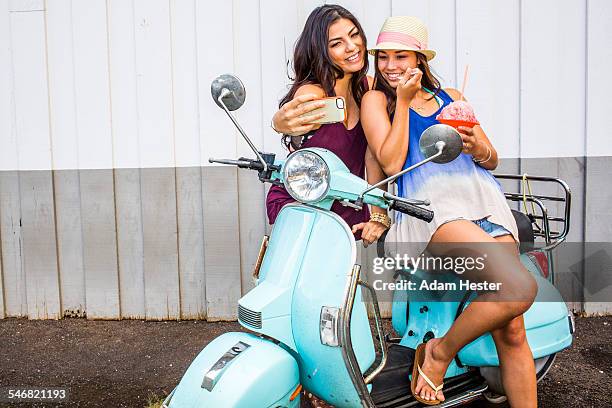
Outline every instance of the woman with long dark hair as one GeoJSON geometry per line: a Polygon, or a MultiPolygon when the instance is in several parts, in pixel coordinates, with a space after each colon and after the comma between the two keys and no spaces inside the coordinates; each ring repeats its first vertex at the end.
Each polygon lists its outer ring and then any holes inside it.
{"type": "MultiPolygon", "coordinates": [[[[538,404],[534,361],[526,336],[523,317],[535,298],[537,287],[534,279],[521,263],[517,249],[518,235],[517,227],[500,187],[488,170],[496,168],[498,161],[496,151],[480,126],[458,128],[463,140],[463,152],[455,161],[445,164],[428,163],[402,176],[398,181],[398,194],[403,197],[430,199],[435,215],[431,224],[398,213],[385,241],[401,249],[401,243],[410,243],[412,250],[420,244],[435,256],[475,257],[484,254],[484,269],[464,273],[469,280],[502,283],[498,292],[481,292],[458,317],[447,333],[418,346],[415,357],[416,373],[412,386],[413,393],[418,400],[431,406],[445,400],[442,390],[444,375],[452,360],[462,347],[489,331],[496,345],[504,388],[511,406],[534,407],[538,404]]],[[[384,24],[375,47],[371,50],[375,55],[376,67],[375,88],[363,97],[361,118],[370,148],[385,171],[391,175],[424,159],[419,147],[420,134],[428,127],[438,123],[436,116],[446,106],[463,97],[456,89],[441,89],[440,83],[431,72],[428,61],[436,55],[427,45],[427,27],[415,17],[390,17],[384,24]]]]}
{"type": "MultiPolygon", "coordinates": [[[[318,147],[330,150],[344,162],[352,173],[363,178],[367,167],[368,180],[372,183],[382,180],[384,176],[373,155],[369,152],[366,139],[360,123],[360,106],[362,97],[369,90],[371,79],[366,76],[368,68],[366,38],[358,21],[349,11],[339,5],[324,5],[312,11],[295,46],[293,64],[295,75],[294,81],[288,93],[280,102],[280,108],[273,118],[273,128],[283,132],[285,142],[290,151],[306,147],[318,147]],[[345,99],[347,114],[346,124],[336,123],[321,125],[313,124],[321,115],[311,114],[313,109],[322,106],[320,102],[309,108],[302,106],[304,102],[331,96],[341,96],[345,99]],[[299,116],[310,112],[305,118],[299,116]]],[[[362,239],[365,246],[378,239],[390,223],[385,210],[373,206],[371,217],[367,207],[360,212],[335,202],[331,210],[342,217],[352,228],[356,239],[362,239]]],[[[294,200],[282,186],[274,186],[270,189],[266,203],[269,220],[272,225],[282,207],[294,200]]]]}

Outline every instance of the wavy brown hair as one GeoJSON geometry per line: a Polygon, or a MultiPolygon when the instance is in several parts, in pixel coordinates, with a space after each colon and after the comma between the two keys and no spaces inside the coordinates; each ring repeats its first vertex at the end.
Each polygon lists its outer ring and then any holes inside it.
{"type": "MultiPolygon", "coordinates": [[[[290,78],[293,83],[288,93],[280,100],[279,107],[292,100],[300,86],[308,84],[317,84],[321,86],[327,96],[336,96],[334,88],[336,80],[344,77],[344,72],[330,58],[328,50],[328,31],[330,26],[339,19],[345,18],[351,21],[359,32],[365,50],[367,50],[367,41],[360,24],[354,15],[344,8],[338,5],[323,5],[313,10],[309,16],[294,49],[293,64],[294,78],[290,78]]],[[[368,59],[364,52],[364,65],[362,69],[352,75],[350,83],[351,94],[359,106],[363,96],[367,90],[364,80],[368,70],[368,59]]]]}
{"type": "MultiPolygon", "coordinates": [[[[382,75],[378,68],[379,51],[376,51],[375,56],[375,74],[374,89],[381,91],[385,94],[387,101],[387,111],[390,117],[394,116],[396,104],[396,90],[390,86],[386,79],[382,75]]],[[[421,70],[423,74],[421,81],[422,86],[432,91],[433,95],[428,100],[432,99],[441,91],[441,85],[438,79],[432,73],[428,63],[427,58],[422,54],[416,51],[417,61],[417,68],[421,70]]]]}

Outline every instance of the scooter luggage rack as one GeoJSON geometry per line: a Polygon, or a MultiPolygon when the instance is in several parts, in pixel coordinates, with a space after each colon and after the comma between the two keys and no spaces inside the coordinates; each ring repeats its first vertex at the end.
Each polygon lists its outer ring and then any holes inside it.
{"type": "MultiPolygon", "coordinates": [[[[536,228],[534,228],[534,236],[543,238],[545,246],[537,249],[544,251],[550,251],[564,241],[568,234],[570,226],[571,191],[567,183],[558,178],[538,176],[514,174],[493,174],[498,179],[503,179],[529,182],[531,181],[547,183],[554,183],[560,186],[563,191],[562,196],[529,194],[529,192],[521,191],[527,187],[523,184],[519,193],[509,192],[504,193],[507,200],[518,202],[526,201],[535,205],[539,210],[539,214],[527,214],[536,228]],[[551,216],[548,209],[544,203],[546,201],[563,204],[563,208],[560,216],[556,214],[551,216]],[[562,225],[561,231],[551,230],[551,222],[562,225]]],[[[524,212],[525,208],[520,210],[524,212]]]]}

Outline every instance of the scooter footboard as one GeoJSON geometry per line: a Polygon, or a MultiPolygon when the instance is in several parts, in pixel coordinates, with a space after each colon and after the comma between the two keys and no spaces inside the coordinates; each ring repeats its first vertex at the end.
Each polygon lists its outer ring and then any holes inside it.
{"type": "Polygon", "coordinates": [[[270,407],[298,408],[300,403],[299,395],[291,400],[292,395],[299,385],[299,369],[296,361],[290,353],[272,342],[249,333],[238,333],[234,332],[221,335],[206,346],[194,360],[189,367],[174,391],[168,406],[172,408],[193,407],[218,407],[237,408],[270,407]]]}

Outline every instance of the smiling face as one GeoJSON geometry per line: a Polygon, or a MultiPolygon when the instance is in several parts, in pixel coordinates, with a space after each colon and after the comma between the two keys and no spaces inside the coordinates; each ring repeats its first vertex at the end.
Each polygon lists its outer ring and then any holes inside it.
{"type": "Polygon", "coordinates": [[[330,58],[334,64],[347,74],[355,73],[363,68],[365,55],[365,47],[362,35],[357,27],[349,19],[341,18],[329,26],[328,33],[328,53],[330,58]]]}
{"type": "Polygon", "coordinates": [[[399,82],[406,71],[417,67],[418,63],[417,55],[415,51],[395,50],[378,50],[377,69],[382,77],[388,82],[391,87],[395,88],[398,86],[399,82]]]}

